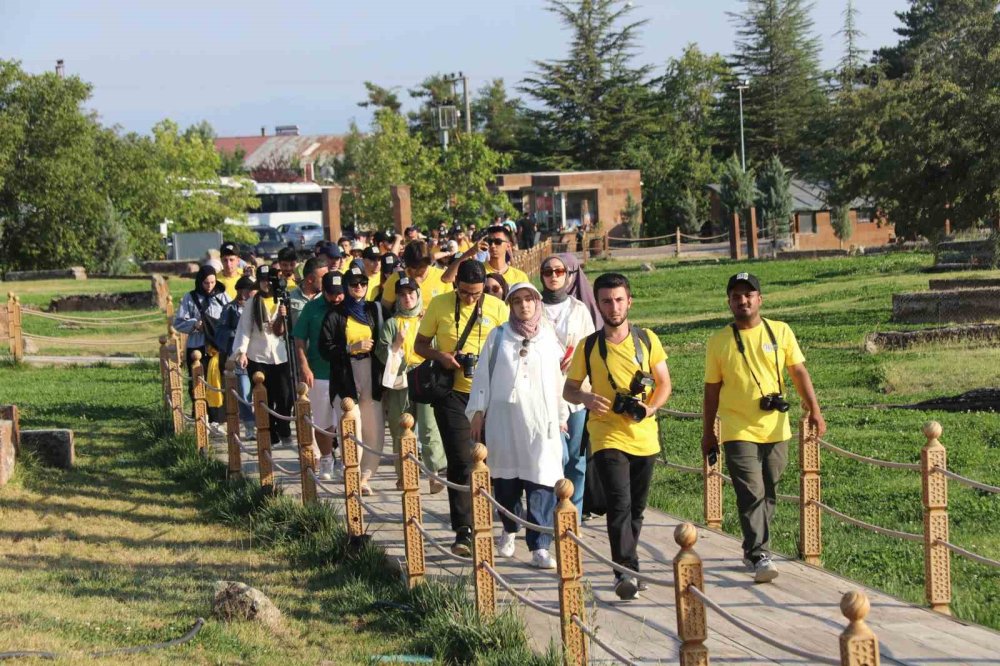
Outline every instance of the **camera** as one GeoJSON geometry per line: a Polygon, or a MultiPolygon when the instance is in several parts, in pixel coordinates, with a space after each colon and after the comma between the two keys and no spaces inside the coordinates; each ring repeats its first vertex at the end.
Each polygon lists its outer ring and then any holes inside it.
{"type": "Polygon", "coordinates": [[[268,277],[271,292],[273,297],[278,301],[283,300],[288,297],[287,286],[287,280],[278,272],[271,272],[268,277]]]}
{"type": "Polygon", "coordinates": [[[637,369],[632,379],[629,388],[629,393],[631,396],[644,395],[647,390],[653,388],[655,384],[655,381],[652,375],[637,369]]]}
{"type": "Polygon", "coordinates": [[[790,404],[785,400],[782,394],[778,393],[773,393],[761,397],[759,404],[761,410],[766,411],[777,411],[783,413],[788,412],[790,408],[790,404]]]}
{"type": "Polygon", "coordinates": [[[633,396],[620,393],[616,393],[612,408],[612,412],[626,416],[637,422],[641,422],[646,418],[647,414],[645,406],[641,404],[640,400],[633,396]]]}
{"type": "Polygon", "coordinates": [[[455,354],[455,360],[460,364],[465,378],[472,378],[478,363],[479,355],[472,353],[463,353],[459,352],[455,354]]]}

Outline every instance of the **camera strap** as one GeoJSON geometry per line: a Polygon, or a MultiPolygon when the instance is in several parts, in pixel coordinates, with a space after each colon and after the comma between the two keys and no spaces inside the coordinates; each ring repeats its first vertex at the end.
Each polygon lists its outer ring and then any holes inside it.
{"type": "MultiPolygon", "coordinates": [[[[762,397],[765,396],[761,385],[755,374],[747,356],[742,338],[735,323],[731,323],[730,326],[733,333],[737,348],[747,366],[752,378],[757,386],[762,397]]],[[[782,381],[782,374],[779,362],[777,341],[773,331],[766,319],[762,318],[762,322],[771,342],[774,355],[777,381],[780,395],[784,393],[782,381]]]]}
{"type": "MultiPolygon", "coordinates": [[[[635,351],[635,355],[634,359],[640,369],[644,371],[644,361],[645,355],[643,345],[641,341],[645,339],[646,345],[650,344],[648,337],[644,331],[633,324],[630,328],[630,333],[635,351]]],[[[605,333],[603,327],[597,334],[597,342],[599,354],[603,362],[608,373],[609,384],[616,393],[620,390],[613,379],[607,360],[608,353],[605,333]]],[[[585,348],[588,364],[591,345],[590,349],[585,348]]],[[[588,366],[588,375],[590,374],[588,366]]]]}
{"type": "MultiPolygon", "coordinates": [[[[478,322],[479,326],[479,333],[480,341],[482,338],[482,319],[483,297],[480,297],[476,304],[474,311],[470,316],[464,330],[459,337],[454,352],[461,352],[469,336],[474,325],[478,322]]],[[[461,305],[461,301],[457,292],[455,292],[455,303],[454,318],[456,335],[458,335],[459,327],[461,305]]]]}

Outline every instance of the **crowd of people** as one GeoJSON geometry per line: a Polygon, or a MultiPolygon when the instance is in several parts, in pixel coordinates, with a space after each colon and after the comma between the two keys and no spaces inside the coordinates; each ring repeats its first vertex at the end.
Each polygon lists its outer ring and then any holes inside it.
{"type": "MultiPolygon", "coordinates": [[[[591,286],[574,254],[549,255],[540,266],[540,288],[511,263],[517,249],[517,229],[500,221],[479,233],[457,225],[445,237],[375,233],[370,246],[350,240],[319,244],[299,273],[295,251],[283,251],[272,266],[245,260],[231,243],[223,244],[217,265],[202,265],[176,313],[174,327],[187,335],[188,363],[196,349],[209,359],[208,382],[219,381],[219,368],[233,357],[243,397],[248,400],[251,374],[263,372],[271,410],[291,415],[295,381],[307,385],[316,427],[336,434],[316,433],[320,477],[328,481],[343,472],[336,452],[342,399],[351,397],[360,409],[361,493],[372,494],[371,479],[380,464],[387,424],[395,454],[400,451],[400,415],[414,416],[423,465],[455,484],[468,484],[474,443],[487,444],[495,499],[508,511],[540,526],[552,526],[556,481],[563,477],[573,482],[572,500],[582,518],[605,514],[612,561],[634,571],[642,570],[637,548],[661,439],[656,415],[672,391],[667,354],[654,331],[631,323],[632,289],[626,275],[605,272],[591,286]]],[[[722,448],[734,485],[743,536],[744,564],[757,582],[772,581],[778,572],[770,556],[769,533],[779,479],[786,466],[790,430],[784,373],[786,368],[814,427],[822,435],[826,428],[797,340],[788,324],[761,318],[761,284],[754,275],[739,272],[728,281],[725,292],[734,321],[707,341],[701,452],[713,465],[722,448]]],[[[448,488],[453,553],[468,557],[472,548],[472,504],[470,494],[448,488]]],[[[525,538],[533,567],[554,569],[550,535],[528,529],[525,538]]],[[[517,550],[518,523],[503,515],[497,555],[511,558],[517,550]]],[[[622,600],[635,599],[644,586],[635,576],[614,572],[613,588],[622,600]]],[[[290,423],[271,417],[271,445],[291,445],[290,423]]],[[[240,406],[244,440],[255,438],[253,411],[240,406]]],[[[432,477],[427,492],[440,494],[446,487],[432,477]]]]}

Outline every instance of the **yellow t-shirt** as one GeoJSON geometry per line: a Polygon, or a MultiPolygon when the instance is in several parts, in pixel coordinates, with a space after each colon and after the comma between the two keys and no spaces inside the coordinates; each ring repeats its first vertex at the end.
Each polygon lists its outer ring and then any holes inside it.
{"type": "Polygon", "coordinates": [[[368,283],[368,289],[366,297],[366,301],[374,301],[379,287],[381,283],[381,273],[377,273],[374,275],[368,275],[369,282],[368,283]]]}
{"type": "MultiPolygon", "coordinates": [[[[526,273],[512,265],[509,264],[505,272],[501,274],[509,287],[522,282],[530,282],[530,279],[526,273]]],[[[490,266],[488,262],[484,262],[487,274],[492,273],[497,271],[490,266]]]]}
{"type": "MultiPolygon", "coordinates": [[[[469,319],[475,309],[475,305],[464,305],[460,308],[458,326],[455,321],[455,306],[458,296],[455,291],[433,298],[420,323],[419,334],[428,338],[436,339],[438,349],[444,352],[456,352],[456,345],[469,319]]],[[[501,300],[486,294],[483,301],[482,318],[472,328],[464,346],[458,351],[479,354],[488,334],[491,330],[507,321],[509,317],[508,307],[501,300]]],[[[464,377],[464,372],[460,369],[455,371],[453,388],[456,392],[471,393],[472,379],[464,377]]]]}
{"type": "Polygon", "coordinates": [[[371,327],[368,324],[357,321],[354,317],[347,317],[346,334],[347,343],[349,347],[354,344],[361,341],[373,339],[371,327]]]}
{"type": "Polygon", "coordinates": [[[229,277],[225,276],[222,272],[218,272],[216,276],[218,283],[224,285],[226,294],[229,296],[230,300],[235,300],[237,296],[236,284],[243,275],[241,271],[239,271],[233,276],[229,277]]]}
{"type": "MultiPolygon", "coordinates": [[[[709,338],[706,351],[705,382],[710,384],[721,383],[718,415],[721,421],[721,442],[740,441],[759,443],[774,443],[787,440],[791,437],[789,413],[761,410],[759,406],[762,390],[765,395],[779,391],[774,349],[765,327],[761,324],[751,329],[739,331],[745,348],[746,362],[740,354],[731,327],[727,326],[709,338]],[[748,365],[760,383],[760,390],[749,372],[748,365]]],[[[794,334],[788,325],[781,321],[768,320],[778,345],[777,353],[779,366],[783,368],[799,364],[805,361],[794,334]]],[[[782,377],[782,387],[786,396],[789,392],[789,383],[782,377]]]]}
{"type": "MultiPolygon", "coordinates": [[[[657,420],[654,416],[637,423],[627,416],[615,413],[609,409],[608,414],[600,415],[591,412],[588,419],[588,431],[593,453],[605,449],[617,449],[633,455],[644,456],[654,455],[660,451],[657,420]]],[[[609,368],[615,383],[622,390],[626,391],[639,367],[635,362],[636,352],[631,333],[619,344],[607,342],[607,366],[601,358],[598,344],[594,344],[590,356],[592,392],[614,402],[615,392],[608,379],[609,368]]],[[[653,366],[667,359],[667,355],[655,333],[646,329],[651,348],[643,351],[643,370],[650,373],[653,366]]],[[[582,382],[587,376],[585,353],[585,345],[582,340],[577,346],[567,374],[567,379],[582,382]]]]}
{"type": "MultiPolygon", "coordinates": [[[[445,283],[441,279],[445,271],[433,265],[428,267],[423,279],[419,281],[423,305],[425,309],[429,308],[431,302],[434,297],[451,292],[455,289],[451,283],[445,283]]],[[[399,279],[399,272],[394,272],[386,281],[383,291],[382,299],[388,305],[394,304],[396,300],[396,285],[399,279]]]]}
{"type": "Polygon", "coordinates": [[[404,360],[407,367],[416,366],[424,361],[423,357],[415,353],[414,348],[415,339],[419,328],[421,319],[417,316],[411,317],[396,314],[397,326],[401,327],[405,324],[407,328],[404,335],[403,344],[404,360]]]}

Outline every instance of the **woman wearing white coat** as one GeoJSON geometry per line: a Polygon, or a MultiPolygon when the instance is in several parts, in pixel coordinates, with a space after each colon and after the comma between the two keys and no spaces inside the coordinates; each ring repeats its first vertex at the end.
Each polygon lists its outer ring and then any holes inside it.
{"type": "MultiPolygon", "coordinates": [[[[511,287],[507,297],[510,313],[509,321],[490,333],[481,351],[466,412],[470,420],[473,442],[485,437],[495,497],[500,504],[513,513],[542,526],[552,526],[556,501],[552,487],[563,475],[563,432],[568,414],[561,397],[564,380],[559,362],[563,350],[553,328],[544,318],[540,293],[531,283],[518,283],[511,287]],[[527,500],[526,516],[521,503],[522,494],[527,500]]],[[[555,569],[555,562],[549,551],[552,537],[529,529],[526,538],[534,567],[555,569]]],[[[503,532],[498,545],[498,555],[508,557],[514,554],[517,523],[502,515],[503,532]]]]}

